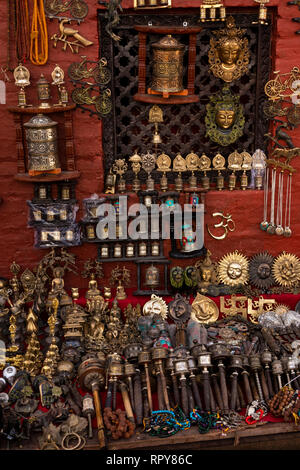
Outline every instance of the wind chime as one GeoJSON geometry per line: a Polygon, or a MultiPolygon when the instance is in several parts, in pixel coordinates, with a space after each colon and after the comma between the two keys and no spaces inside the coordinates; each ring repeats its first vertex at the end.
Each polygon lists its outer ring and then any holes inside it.
{"type": "Polygon", "coordinates": [[[283,235],[288,238],[292,235],[292,231],[290,227],[291,221],[292,180],[293,173],[296,171],[290,164],[289,154],[292,154],[294,149],[277,149],[274,153],[275,158],[267,159],[266,163],[267,163],[264,185],[264,205],[263,220],[260,225],[261,229],[272,235],[275,234],[279,236],[283,235]],[[284,163],[279,159],[283,157],[286,157],[284,163]]]}

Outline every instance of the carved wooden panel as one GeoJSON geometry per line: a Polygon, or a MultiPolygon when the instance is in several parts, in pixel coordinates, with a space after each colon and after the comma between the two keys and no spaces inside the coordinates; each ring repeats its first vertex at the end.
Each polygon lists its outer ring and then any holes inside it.
{"type": "MultiPolygon", "coordinates": [[[[210,95],[219,91],[225,83],[209,71],[208,52],[210,46],[211,30],[224,26],[220,23],[203,23],[201,32],[197,35],[196,58],[195,94],[199,94],[200,99],[199,103],[172,105],[162,105],[164,121],[158,128],[163,142],[158,148],[174,158],[179,151],[185,157],[189,152],[193,151],[200,155],[204,153],[211,158],[220,151],[226,158],[233,150],[253,152],[258,148],[266,150],[266,139],[264,135],[268,130],[268,122],[263,113],[262,108],[265,100],[264,85],[269,77],[271,66],[271,52],[272,14],[268,26],[257,25],[257,13],[244,14],[241,7],[238,12],[233,13],[237,27],[245,28],[250,51],[249,73],[243,76],[231,86],[232,92],[240,95],[240,100],[244,107],[245,125],[243,136],[233,144],[223,148],[205,136],[206,131],[205,126],[206,105],[210,95]]],[[[112,73],[112,92],[113,108],[110,119],[103,120],[103,148],[105,159],[104,165],[106,174],[116,158],[129,158],[137,149],[140,154],[153,149],[152,139],[154,126],[148,122],[149,111],[152,105],[134,101],[133,96],[138,90],[138,34],[132,26],[139,24],[146,25],[151,21],[153,25],[168,26],[182,26],[185,20],[189,26],[198,25],[199,10],[195,9],[194,14],[189,9],[187,14],[175,11],[156,14],[152,12],[148,14],[128,13],[120,15],[120,22],[116,31],[121,37],[121,41],[116,42],[111,39],[105,30],[106,22],[105,14],[99,10],[99,29],[100,55],[106,57],[112,73]]],[[[159,39],[157,34],[147,35],[146,50],[146,77],[151,78],[151,44],[159,39]]],[[[184,64],[186,77],[188,58],[188,37],[182,36],[177,38],[186,46],[184,64]]],[[[130,170],[125,177],[129,183],[133,176],[130,170]]],[[[143,181],[146,175],[141,170],[140,176],[143,181]]]]}

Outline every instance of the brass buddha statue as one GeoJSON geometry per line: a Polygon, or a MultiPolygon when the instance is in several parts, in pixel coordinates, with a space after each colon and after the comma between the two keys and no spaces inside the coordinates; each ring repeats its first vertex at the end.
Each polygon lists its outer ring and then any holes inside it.
{"type": "Polygon", "coordinates": [[[224,85],[222,91],[210,97],[210,103],[207,104],[206,108],[207,112],[205,118],[206,134],[212,141],[217,143],[222,146],[227,146],[235,142],[243,135],[245,121],[243,107],[239,101],[239,96],[232,94],[228,85],[224,85]]]}
{"type": "Polygon", "coordinates": [[[212,38],[210,41],[210,49],[208,54],[209,58],[210,69],[214,75],[228,83],[238,79],[243,75],[248,72],[249,54],[248,39],[244,37],[246,30],[235,27],[235,21],[233,17],[229,16],[226,21],[226,28],[212,31],[216,38],[212,38]]]}
{"type": "Polygon", "coordinates": [[[211,253],[208,249],[206,255],[203,261],[196,263],[195,267],[197,267],[199,271],[199,275],[198,290],[201,294],[207,294],[210,286],[217,284],[217,270],[215,265],[211,259],[211,253]]]}

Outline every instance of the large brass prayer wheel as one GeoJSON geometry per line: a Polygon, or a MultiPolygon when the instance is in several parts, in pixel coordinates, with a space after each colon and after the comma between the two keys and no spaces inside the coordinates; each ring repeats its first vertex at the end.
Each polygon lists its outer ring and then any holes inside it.
{"type": "Polygon", "coordinates": [[[151,89],[156,92],[167,93],[181,92],[184,89],[183,84],[183,58],[185,46],[179,43],[175,38],[170,35],[167,35],[152,45],[153,51],[153,68],[151,89]]]}
{"type": "Polygon", "coordinates": [[[24,124],[28,151],[28,170],[29,174],[33,175],[40,172],[50,171],[56,173],[60,173],[61,171],[58,153],[57,136],[57,123],[44,114],[37,114],[31,118],[28,122],[24,124]]]}

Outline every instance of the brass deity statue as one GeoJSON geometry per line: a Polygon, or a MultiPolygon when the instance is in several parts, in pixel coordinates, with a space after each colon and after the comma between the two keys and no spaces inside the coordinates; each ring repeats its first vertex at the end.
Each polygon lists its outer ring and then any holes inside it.
{"type": "Polygon", "coordinates": [[[243,135],[245,120],[243,108],[239,101],[239,96],[232,94],[228,85],[224,85],[222,91],[210,97],[210,103],[208,103],[206,107],[207,113],[205,117],[206,130],[206,134],[212,141],[217,143],[222,146],[227,146],[233,143],[243,135]]]}
{"type": "Polygon", "coordinates": [[[248,39],[242,36],[246,33],[246,29],[235,28],[235,19],[231,16],[226,19],[226,28],[213,31],[213,34],[217,37],[210,40],[210,49],[208,53],[210,69],[214,75],[228,83],[238,79],[243,75],[248,72],[249,54],[248,39]]]}
{"type": "Polygon", "coordinates": [[[199,271],[199,277],[200,279],[198,283],[198,291],[202,294],[207,294],[209,286],[218,284],[217,277],[217,269],[216,264],[212,262],[211,257],[211,252],[207,249],[207,253],[203,261],[198,262],[194,265],[199,271]]]}

